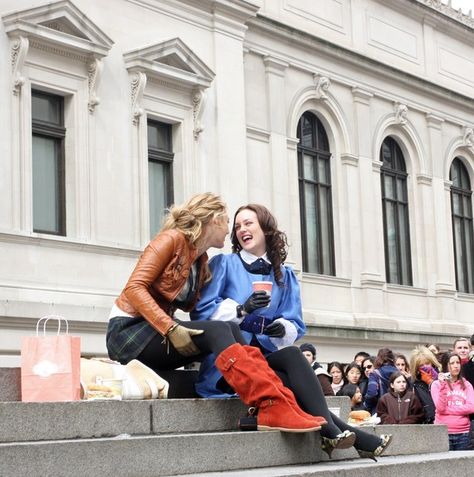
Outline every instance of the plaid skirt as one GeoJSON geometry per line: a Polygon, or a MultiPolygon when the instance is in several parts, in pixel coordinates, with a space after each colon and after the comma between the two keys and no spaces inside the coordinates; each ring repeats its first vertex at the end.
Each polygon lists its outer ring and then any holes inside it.
{"type": "Polygon", "coordinates": [[[158,333],[143,317],[122,317],[118,316],[109,320],[106,338],[106,344],[109,356],[113,360],[126,364],[133,359],[137,358],[138,356],[158,333]]]}

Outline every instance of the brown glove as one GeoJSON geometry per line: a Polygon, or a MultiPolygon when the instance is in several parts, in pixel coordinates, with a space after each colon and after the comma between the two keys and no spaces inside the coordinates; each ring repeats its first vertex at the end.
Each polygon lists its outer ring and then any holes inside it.
{"type": "Polygon", "coordinates": [[[177,325],[171,329],[166,336],[170,341],[174,347],[181,355],[186,356],[196,355],[201,352],[197,346],[193,342],[191,337],[197,335],[204,333],[204,330],[200,330],[190,329],[180,325],[177,325]]]}

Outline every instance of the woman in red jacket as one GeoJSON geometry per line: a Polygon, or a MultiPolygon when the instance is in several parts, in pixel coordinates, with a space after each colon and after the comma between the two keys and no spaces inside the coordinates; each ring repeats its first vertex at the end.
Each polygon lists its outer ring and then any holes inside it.
{"type": "Polygon", "coordinates": [[[413,424],[422,423],[424,416],[423,409],[419,400],[413,392],[407,389],[407,377],[401,372],[394,372],[390,377],[389,384],[390,390],[379,399],[376,410],[378,416],[381,420],[381,424],[413,424]]]}

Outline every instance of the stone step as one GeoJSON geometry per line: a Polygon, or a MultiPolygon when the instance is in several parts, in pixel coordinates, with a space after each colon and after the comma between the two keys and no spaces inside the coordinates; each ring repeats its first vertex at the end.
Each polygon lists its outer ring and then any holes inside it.
{"type": "MultiPolygon", "coordinates": [[[[42,403],[0,402],[0,442],[15,442],[49,440],[103,437],[115,436],[121,434],[142,435],[171,433],[214,432],[236,430],[239,417],[246,415],[246,406],[238,399],[198,399],[177,399],[134,401],[87,401],[42,403]]],[[[348,412],[348,397],[330,397],[328,401],[330,407],[346,419],[348,412]]]]}
{"type": "MultiPolygon", "coordinates": [[[[321,450],[319,433],[292,434],[275,431],[269,432],[235,432],[172,434],[138,436],[120,435],[115,438],[103,438],[45,441],[0,444],[0,475],[4,477],[41,475],[68,477],[90,475],[112,475],[120,477],[179,475],[250,469],[266,467],[311,464],[327,460],[326,454],[321,450]]],[[[442,426],[379,426],[374,430],[378,433],[390,431],[394,432],[394,442],[387,450],[386,455],[419,454],[435,450],[446,451],[446,446],[440,445],[437,449],[437,443],[447,441],[446,427],[442,426]]],[[[343,451],[334,451],[333,460],[353,458],[357,455],[354,449],[343,451]]],[[[358,459],[356,465],[360,465],[370,461],[358,459]]]]}
{"type": "MultiPolygon", "coordinates": [[[[381,457],[377,463],[367,459],[358,459],[339,461],[320,462],[315,464],[284,466],[278,466],[235,471],[231,470],[223,472],[196,473],[192,474],[197,477],[293,477],[297,476],[312,477],[393,477],[397,476],[436,477],[462,476],[471,475],[474,467],[474,451],[458,451],[456,452],[448,452],[418,455],[381,457]]],[[[174,477],[182,477],[186,474],[180,474],[174,477]]],[[[169,477],[165,474],[160,477],[169,477]]]]}

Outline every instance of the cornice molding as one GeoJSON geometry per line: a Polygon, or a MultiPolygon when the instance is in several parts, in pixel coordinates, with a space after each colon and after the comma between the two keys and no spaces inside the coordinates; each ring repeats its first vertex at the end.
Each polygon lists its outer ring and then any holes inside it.
{"type": "Polygon", "coordinates": [[[436,115],[431,113],[428,113],[425,115],[426,119],[428,128],[436,129],[437,130],[441,130],[442,124],[445,120],[442,118],[436,115]]]}
{"type": "Polygon", "coordinates": [[[256,140],[266,143],[269,143],[271,134],[269,131],[253,126],[247,126],[246,131],[246,133],[247,137],[256,140]]]}
{"type": "Polygon", "coordinates": [[[78,251],[78,250],[86,252],[109,256],[111,255],[135,258],[142,252],[142,248],[135,248],[118,245],[117,246],[87,243],[74,241],[67,238],[62,238],[54,236],[34,236],[17,234],[6,232],[0,232],[0,242],[34,246],[46,247],[58,249],[78,251]]]}
{"type": "Polygon", "coordinates": [[[472,16],[472,9],[470,15],[463,13],[461,9],[456,10],[452,6],[451,0],[448,0],[448,4],[444,3],[440,0],[415,0],[415,1],[432,9],[458,22],[471,28],[474,28],[474,20],[472,16]]]}
{"type": "Polygon", "coordinates": [[[352,88],[352,93],[354,101],[354,102],[366,105],[370,105],[370,102],[374,95],[373,93],[357,86],[352,88]]]}
{"type": "MultiPolygon", "coordinates": [[[[334,58],[358,69],[362,67],[368,72],[381,79],[393,80],[395,76],[399,84],[412,88],[439,99],[446,100],[465,109],[471,106],[474,107],[474,99],[468,96],[452,90],[439,84],[369,57],[357,52],[315,36],[307,32],[291,27],[272,18],[260,15],[249,21],[249,28],[254,28],[257,32],[276,37],[299,48],[326,55],[330,58],[334,58]]],[[[278,55],[292,67],[303,71],[315,73],[315,66],[304,63],[293,57],[278,51],[278,55]]],[[[261,45],[253,40],[246,40],[245,46],[250,52],[263,56],[277,54],[266,46],[261,45]]],[[[343,76],[333,77],[331,79],[352,88],[360,86],[355,81],[343,76]]],[[[390,99],[386,92],[374,91],[374,95],[390,99]]],[[[457,124],[456,120],[452,119],[453,124],[457,124]]]]}

